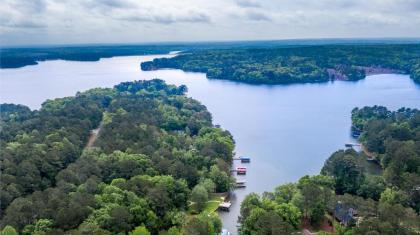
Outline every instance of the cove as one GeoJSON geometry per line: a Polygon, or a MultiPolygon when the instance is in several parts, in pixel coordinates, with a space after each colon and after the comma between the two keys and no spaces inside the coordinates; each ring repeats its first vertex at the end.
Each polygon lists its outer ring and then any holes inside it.
{"type": "Polygon", "coordinates": [[[96,87],[110,87],[124,81],[159,78],[170,84],[188,85],[188,95],[202,102],[213,115],[213,122],[230,131],[236,140],[236,153],[251,157],[251,164],[234,163],[248,167],[247,175],[239,177],[247,181],[247,188],[235,190],[232,200],[233,204],[230,213],[220,213],[225,228],[235,234],[237,218],[239,214],[240,203],[245,195],[251,192],[272,191],[277,185],[298,180],[301,176],[318,174],[324,162],[334,151],[344,147],[344,143],[356,141],[350,136],[350,112],[355,107],[382,105],[394,110],[401,107],[420,108],[420,86],[416,84],[406,75],[387,74],[370,76],[363,80],[355,82],[344,82],[340,81],[318,84],[302,84],[267,86],[242,84],[233,82],[207,79],[205,74],[184,72],[180,70],[162,70],[146,72],[140,70],[140,62],[173,55],[158,55],[154,56],[140,56],[116,57],[93,62],[81,62],[57,60],[41,62],[37,65],[14,69],[0,69],[0,103],[17,103],[26,105],[33,109],[38,109],[44,100],[73,95],[77,92],[96,87]]]}

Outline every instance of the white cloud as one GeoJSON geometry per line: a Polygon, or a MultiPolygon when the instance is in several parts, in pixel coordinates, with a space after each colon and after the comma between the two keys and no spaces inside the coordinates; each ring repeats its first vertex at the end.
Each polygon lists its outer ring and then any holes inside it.
{"type": "Polygon", "coordinates": [[[25,1],[15,1],[9,0],[7,1],[0,2],[0,29],[5,28],[11,30],[15,28],[18,29],[43,28],[47,25],[42,21],[43,15],[46,10],[46,5],[45,1],[41,0],[25,1]]]}
{"type": "Polygon", "coordinates": [[[319,0],[315,1],[301,0],[283,0],[279,1],[265,0],[140,0],[0,0],[0,40],[2,44],[76,43],[139,42],[151,41],[234,40],[331,37],[420,37],[418,26],[420,22],[420,0],[319,0]]]}
{"type": "Polygon", "coordinates": [[[254,0],[236,0],[236,4],[237,2],[238,6],[248,8],[248,7],[251,8],[257,8],[261,7],[261,4],[258,2],[254,0]]]}
{"type": "Polygon", "coordinates": [[[271,21],[271,17],[267,14],[263,12],[259,11],[247,11],[245,15],[249,20],[256,21],[271,21]]]}

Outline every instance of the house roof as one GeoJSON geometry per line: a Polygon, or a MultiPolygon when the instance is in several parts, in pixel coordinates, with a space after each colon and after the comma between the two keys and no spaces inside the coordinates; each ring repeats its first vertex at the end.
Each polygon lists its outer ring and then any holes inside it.
{"type": "Polygon", "coordinates": [[[334,211],[334,215],[337,220],[346,225],[352,220],[354,219],[354,215],[357,213],[355,209],[350,206],[339,202],[339,203],[336,204],[334,211]]]}

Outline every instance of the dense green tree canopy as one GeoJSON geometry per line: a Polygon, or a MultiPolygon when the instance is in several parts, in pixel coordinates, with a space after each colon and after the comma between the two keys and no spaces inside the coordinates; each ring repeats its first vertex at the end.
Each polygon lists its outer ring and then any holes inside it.
{"type": "MultiPolygon", "coordinates": [[[[420,138],[420,112],[415,109],[402,108],[396,111],[392,112],[383,107],[376,106],[372,107],[356,108],[352,111],[353,130],[361,134],[360,139],[363,144],[361,153],[352,149],[340,150],[332,154],[326,161],[321,171],[321,175],[315,176],[304,176],[296,183],[290,183],[279,186],[272,192],[265,192],[262,197],[254,193],[247,196],[241,204],[241,234],[291,234],[293,230],[287,230],[287,226],[280,226],[282,232],[273,231],[280,225],[288,225],[295,229],[300,228],[308,219],[314,230],[325,220],[329,220],[334,226],[336,234],[344,235],[361,234],[383,234],[387,235],[400,234],[418,234],[420,230],[419,204],[420,200],[420,138]],[[338,224],[340,215],[348,215],[350,209],[355,212],[349,220],[343,225],[338,224]],[[368,169],[371,163],[382,169],[379,173],[368,169]]],[[[329,234],[325,232],[318,234],[329,234]]]]}
{"type": "MultiPolygon", "coordinates": [[[[419,189],[420,185],[420,111],[415,109],[402,108],[396,111],[390,112],[385,107],[375,106],[373,107],[366,107],[359,109],[355,108],[352,112],[353,124],[362,131],[360,138],[364,146],[370,153],[374,159],[378,161],[384,170],[382,183],[389,187],[388,192],[392,191],[399,195],[399,198],[405,198],[408,200],[400,200],[404,205],[413,207],[416,211],[420,211],[420,193],[419,189]]],[[[363,190],[362,186],[359,190],[363,190]]]]}
{"type": "Polygon", "coordinates": [[[204,208],[209,198],[208,195],[208,191],[203,186],[199,185],[198,185],[194,187],[191,194],[191,198],[192,202],[196,204],[196,208],[201,212],[204,208]]]}
{"type": "Polygon", "coordinates": [[[256,48],[213,50],[192,51],[172,58],[160,58],[153,61],[142,63],[142,70],[149,70],[163,68],[173,68],[206,73],[208,78],[223,79],[256,84],[281,84],[288,83],[321,82],[332,80],[356,80],[363,79],[367,73],[396,72],[410,74],[415,81],[420,82],[420,44],[414,44],[410,45],[332,45],[312,46],[265,48],[256,48]]]}
{"type": "Polygon", "coordinates": [[[347,193],[355,194],[360,187],[364,179],[363,169],[360,165],[358,159],[360,156],[352,149],[345,151],[340,150],[335,153],[325,162],[324,166],[321,171],[321,174],[330,175],[335,179],[335,188],[338,194],[342,194],[347,193]]]}
{"type": "Polygon", "coordinates": [[[327,208],[333,196],[333,182],[332,178],[325,176],[306,176],[301,178],[297,184],[288,184],[277,187],[274,192],[267,192],[260,196],[254,193],[248,194],[241,204],[241,211],[240,222],[241,220],[240,234],[246,235],[249,234],[290,234],[300,229],[301,221],[302,218],[308,218],[315,225],[319,223],[323,218],[327,208]]]}
{"type": "MultiPolygon", "coordinates": [[[[112,89],[94,89],[70,97],[46,101],[40,110],[32,111],[21,105],[1,104],[1,151],[0,155],[2,175],[1,186],[1,224],[8,231],[11,225],[18,231],[26,234],[37,233],[60,234],[111,234],[126,233],[141,234],[176,233],[188,228],[188,205],[191,198],[191,190],[206,194],[230,189],[232,180],[229,173],[234,145],[233,139],[229,132],[213,127],[210,113],[198,102],[185,96],[186,86],[169,86],[160,80],[121,83],[112,89]],[[99,133],[92,146],[85,147],[92,130],[99,127],[99,133]]],[[[198,215],[197,218],[209,234],[217,234],[221,231],[220,219],[207,215],[198,215]]],[[[194,193],[194,199],[206,200],[194,193]]]]}

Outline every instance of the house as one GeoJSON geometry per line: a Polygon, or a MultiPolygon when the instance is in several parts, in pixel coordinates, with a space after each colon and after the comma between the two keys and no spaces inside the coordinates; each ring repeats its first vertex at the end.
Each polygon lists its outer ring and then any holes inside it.
{"type": "Polygon", "coordinates": [[[344,225],[347,225],[352,222],[356,220],[357,212],[358,211],[351,206],[345,204],[341,202],[338,202],[335,207],[334,210],[334,216],[337,221],[344,225]]]}

